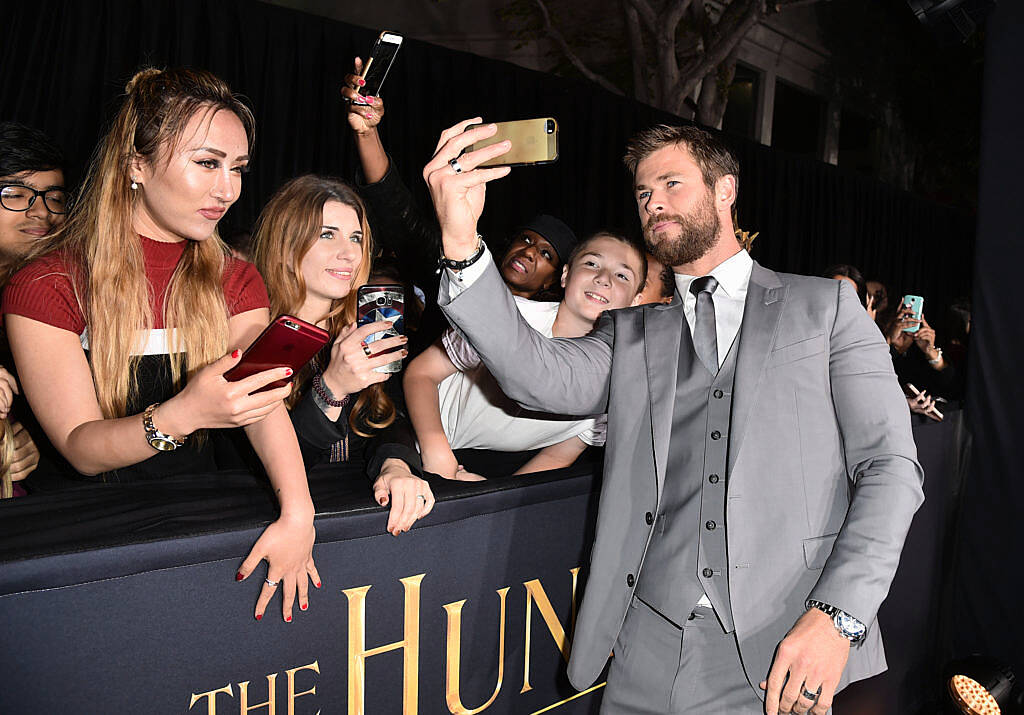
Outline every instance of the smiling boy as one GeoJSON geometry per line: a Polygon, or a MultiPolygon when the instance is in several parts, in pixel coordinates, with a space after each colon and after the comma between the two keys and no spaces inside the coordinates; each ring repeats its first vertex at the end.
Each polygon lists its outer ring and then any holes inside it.
{"type": "MultiPolygon", "coordinates": [[[[450,479],[461,475],[453,449],[471,448],[513,452],[541,449],[515,473],[520,474],[569,467],[588,445],[599,446],[604,444],[604,417],[575,419],[523,410],[506,397],[462,335],[451,329],[407,367],[404,382],[407,405],[417,436],[425,469],[450,479]]],[[[594,235],[577,245],[567,260],[561,276],[564,298],[558,303],[515,299],[520,311],[533,328],[547,337],[577,337],[587,334],[603,311],[637,305],[647,277],[647,262],[641,244],[615,234],[603,232],[594,235]]]]}

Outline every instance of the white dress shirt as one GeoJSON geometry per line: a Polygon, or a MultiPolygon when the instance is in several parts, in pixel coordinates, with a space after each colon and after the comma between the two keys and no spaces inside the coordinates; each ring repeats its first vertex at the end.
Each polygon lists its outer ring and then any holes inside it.
{"type": "MultiPolygon", "coordinates": [[[[748,253],[742,249],[714,268],[710,273],[719,283],[712,296],[715,310],[715,318],[719,365],[725,360],[740,328],[753,262],[748,253]]],[[[696,297],[689,290],[692,281],[699,277],[676,273],[675,278],[677,290],[682,298],[684,312],[692,338],[695,324],[695,313],[696,297]]]]}

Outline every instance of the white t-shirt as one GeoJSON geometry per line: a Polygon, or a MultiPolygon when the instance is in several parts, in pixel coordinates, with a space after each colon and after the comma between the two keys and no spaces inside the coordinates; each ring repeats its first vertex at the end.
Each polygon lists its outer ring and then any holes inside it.
{"type": "MultiPolygon", "coordinates": [[[[473,348],[459,332],[449,329],[441,339],[449,358],[459,370],[439,383],[440,418],[452,449],[471,448],[505,451],[521,451],[542,448],[577,436],[589,445],[601,446],[605,443],[606,415],[584,419],[527,411],[506,397],[473,348]]],[[[552,337],[552,328],[559,304],[554,302],[539,302],[516,297],[517,306],[530,326],[547,337],[552,337]]]]}

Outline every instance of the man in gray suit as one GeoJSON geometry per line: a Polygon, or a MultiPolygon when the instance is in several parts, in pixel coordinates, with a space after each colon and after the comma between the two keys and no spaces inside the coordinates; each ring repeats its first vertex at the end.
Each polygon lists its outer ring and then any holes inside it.
{"type": "Polygon", "coordinates": [[[508,174],[508,168],[475,168],[508,150],[507,142],[464,154],[462,149],[494,133],[493,124],[469,130],[464,122],[446,131],[424,172],[442,225],[446,274],[440,302],[451,321],[464,332],[507,394],[528,409],[579,415],[608,412],[608,433],[601,501],[588,581],[574,636],[568,676],[581,690],[597,679],[614,647],[603,713],[827,713],[838,688],[886,669],[876,614],[895,572],[907,529],[924,496],[908,414],[885,343],[848,283],[772,272],[752,261],[735,239],[732,217],[740,173],[734,157],[715,137],[694,127],[654,127],[631,140],[626,154],[648,250],[676,273],[677,293],[672,303],[605,312],[590,335],[572,340],[546,340],[522,321],[476,231],[487,182],[508,174]]]}

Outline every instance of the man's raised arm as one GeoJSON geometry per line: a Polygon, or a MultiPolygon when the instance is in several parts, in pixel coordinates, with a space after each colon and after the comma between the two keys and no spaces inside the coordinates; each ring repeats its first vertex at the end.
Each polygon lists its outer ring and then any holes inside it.
{"type": "Polygon", "coordinates": [[[442,232],[443,257],[449,262],[442,278],[438,302],[451,322],[466,336],[507,396],[529,409],[559,414],[588,415],[606,412],[611,358],[612,322],[606,313],[589,336],[576,339],[549,339],[532,329],[521,316],[490,255],[478,238],[477,223],[484,207],[486,183],[508,175],[510,167],[477,168],[481,163],[506,153],[512,145],[506,141],[463,154],[467,147],[494,135],[497,126],[491,124],[465,129],[480,120],[476,118],[461,122],[443,132],[431,160],[422,173],[429,188],[442,232]]]}

